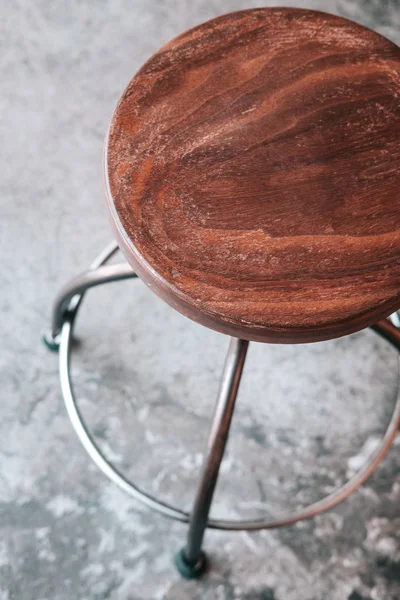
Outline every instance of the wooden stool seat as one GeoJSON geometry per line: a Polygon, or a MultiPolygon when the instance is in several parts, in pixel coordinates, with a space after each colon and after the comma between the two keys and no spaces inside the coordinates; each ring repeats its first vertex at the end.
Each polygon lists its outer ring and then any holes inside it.
{"type": "Polygon", "coordinates": [[[245,339],[269,342],[307,342],[337,337],[371,325],[400,307],[400,49],[385,38],[348,20],[319,12],[288,8],[264,8],[228,14],[189,30],[161,48],[138,72],[124,92],[114,114],[106,143],[105,172],[109,205],[121,249],[136,272],[159,296],[185,315],[216,330],[245,339]]]}

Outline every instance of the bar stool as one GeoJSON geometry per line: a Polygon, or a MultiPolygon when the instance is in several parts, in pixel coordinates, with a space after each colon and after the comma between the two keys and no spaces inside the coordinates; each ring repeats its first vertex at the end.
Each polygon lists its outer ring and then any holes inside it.
{"type": "Polygon", "coordinates": [[[168,517],[190,523],[186,545],[177,555],[176,564],[183,577],[200,577],[207,565],[202,543],[206,527],[229,530],[253,530],[283,526],[316,515],[340,502],[366,480],[389,449],[400,423],[399,399],[385,435],[364,466],[348,483],[318,502],[274,520],[237,521],[209,519],[209,511],[228,434],[249,341],[292,344],[328,340],[370,327],[400,351],[400,229],[400,49],[387,39],[348,20],[320,12],[288,8],[263,8],[233,13],[211,20],[182,34],[158,50],[130,81],[114,112],[105,145],[104,173],[108,204],[116,239],[85,272],[68,283],[55,298],[51,331],[43,337],[49,348],[60,351],[61,388],[68,413],[82,444],[100,469],[123,490],[168,517]],[[170,306],[197,322],[231,337],[193,509],[189,513],[161,501],[136,487],[103,456],[82,418],[74,396],[69,367],[75,316],[89,287],[138,276],[170,306]],[[120,247],[127,262],[116,265],[105,264],[120,247]]]}

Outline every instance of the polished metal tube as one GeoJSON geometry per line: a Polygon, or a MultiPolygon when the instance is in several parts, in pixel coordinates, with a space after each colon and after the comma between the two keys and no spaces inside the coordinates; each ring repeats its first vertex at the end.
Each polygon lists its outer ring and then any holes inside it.
{"type": "Polygon", "coordinates": [[[228,436],[238,390],[246,356],[249,342],[241,339],[231,338],[213,418],[201,477],[190,519],[187,541],[184,553],[186,561],[190,564],[196,564],[199,559],[205,530],[207,526],[208,516],[228,436]]]}
{"type": "Polygon", "coordinates": [[[57,295],[53,305],[52,316],[52,326],[51,333],[54,339],[60,333],[64,318],[65,311],[67,310],[72,299],[78,295],[77,302],[81,300],[84,293],[89,288],[109,282],[122,280],[137,277],[130,266],[125,263],[120,264],[99,266],[95,269],[91,268],[71,280],[61,289],[57,295]]]}

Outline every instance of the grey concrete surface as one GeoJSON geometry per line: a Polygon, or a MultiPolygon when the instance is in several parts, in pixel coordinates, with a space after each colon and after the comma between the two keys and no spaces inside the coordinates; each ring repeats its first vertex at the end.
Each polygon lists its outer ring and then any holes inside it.
{"type": "MultiPolygon", "coordinates": [[[[208,532],[204,543],[213,566],[202,582],[182,582],[170,560],[183,541],[187,527],[167,520],[138,505],[105,479],[90,462],[70,426],[62,404],[58,380],[57,357],[41,346],[40,335],[48,325],[51,299],[62,282],[85,268],[111,237],[103,197],[101,168],[103,139],[115,102],[132,74],[158,46],[185,28],[221,13],[261,4],[236,0],[58,2],[17,0],[0,4],[1,201],[0,448],[0,600],[398,600],[400,596],[400,444],[396,443],[380,468],[358,493],[329,513],[293,527],[258,534],[208,532]]],[[[323,496],[354,470],[385,429],[395,399],[397,359],[395,352],[369,330],[335,342],[293,347],[252,345],[212,514],[223,516],[273,514],[323,496]]],[[[89,293],[78,322],[79,345],[72,365],[81,409],[103,449],[119,468],[147,489],[188,509],[192,500],[227,338],[195,325],[162,304],[140,281],[128,281],[89,293]]],[[[289,4],[324,9],[355,19],[400,42],[400,8],[398,2],[340,0],[295,2],[289,4]]]]}

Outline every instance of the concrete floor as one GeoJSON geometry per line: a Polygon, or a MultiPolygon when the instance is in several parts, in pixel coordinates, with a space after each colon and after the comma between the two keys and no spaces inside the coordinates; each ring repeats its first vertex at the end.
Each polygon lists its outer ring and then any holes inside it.
{"type": "MultiPolygon", "coordinates": [[[[284,529],[258,533],[208,533],[204,543],[213,567],[201,582],[182,582],[170,560],[184,540],[186,526],[168,520],[141,507],[105,479],[90,462],[70,426],[60,396],[56,358],[39,343],[42,330],[48,326],[51,300],[60,283],[86,267],[111,237],[103,198],[101,170],[103,138],[115,103],[132,74],[156,48],[183,29],[223,12],[261,4],[256,2],[198,0],[61,2],[19,0],[1,5],[1,59],[1,259],[0,450],[0,600],[398,600],[400,596],[400,443],[396,444],[373,477],[345,503],[321,517],[284,529]]],[[[395,400],[397,354],[369,330],[331,343],[292,347],[251,345],[233,428],[212,514],[224,516],[273,514],[319,498],[351,474],[385,429],[395,400]]],[[[73,369],[80,406],[101,447],[120,469],[148,490],[189,509],[228,339],[195,325],[162,304],[140,281],[130,281],[89,293],[77,326],[80,340],[73,369]]],[[[400,42],[400,4],[394,0],[295,2],[287,4],[320,8],[353,18],[400,42]]]]}

